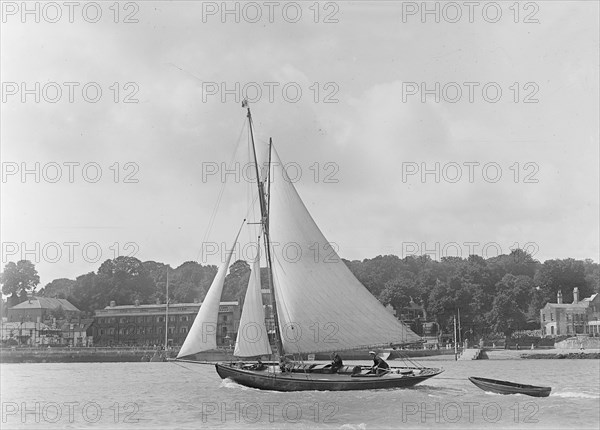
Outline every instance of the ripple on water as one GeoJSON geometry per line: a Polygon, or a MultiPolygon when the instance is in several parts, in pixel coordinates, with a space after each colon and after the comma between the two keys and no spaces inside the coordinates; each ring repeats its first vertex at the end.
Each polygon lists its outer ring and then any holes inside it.
{"type": "Polygon", "coordinates": [[[55,422],[42,418],[39,423],[34,422],[35,412],[22,421],[20,412],[7,416],[3,427],[28,429],[99,428],[149,429],[156,428],[331,428],[358,429],[383,427],[392,428],[488,428],[599,428],[600,375],[597,360],[578,360],[576,367],[570,360],[535,360],[535,366],[525,360],[500,361],[486,360],[470,362],[445,362],[444,378],[433,378],[409,389],[341,392],[322,392],[316,391],[289,393],[263,391],[242,386],[230,380],[221,380],[212,366],[177,366],[170,363],[125,363],[11,364],[1,365],[1,391],[3,404],[25,405],[35,410],[36,401],[41,408],[53,404],[77,402],[73,422],[68,421],[69,411],[62,405],[62,417],[55,422]],[[469,383],[467,376],[486,375],[492,378],[553,387],[549,398],[536,398],[520,395],[489,394],[469,383]],[[93,408],[89,408],[87,417],[82,414],[82,407],[93,404],[101,408],[102,416],[94,423],[93,408]]]}

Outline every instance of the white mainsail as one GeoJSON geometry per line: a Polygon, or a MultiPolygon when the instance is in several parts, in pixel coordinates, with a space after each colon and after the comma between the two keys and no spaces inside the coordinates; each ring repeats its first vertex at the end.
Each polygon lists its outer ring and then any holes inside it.
{"type": "Polygon", "coordinates": [[[232,255],[236,245],[241,229],[240,229],[233,243],[231,250],[227,252],[225,260],[219,268],[217,273],[209,289],[187,336],[177,356],[179,358],[200,352],[217,348],[216,340],[218,315],[222,292],[225,279],[232,255]]]}
{"type": "Polygon", "coordinates": [[[253,264],[249,280],[235,345],[234,356],[243,357],[253,357],[263,355],[269,355],[272,353],[269,342],[265,322],[265,318],[261,294],[260,258],[258,255],[253,264]]]}
{"type": "Polygon", "coordinates": [[[309,353],[351,349],[395,343],[417,342],[421,338],[390,314],[376,298],[358,281],[326,240],[305,206],[288,176],[274,147],[272,151],[269,221],[270,238],[272,247],[273,273],[279,325],[285,353],[309,353]]]}

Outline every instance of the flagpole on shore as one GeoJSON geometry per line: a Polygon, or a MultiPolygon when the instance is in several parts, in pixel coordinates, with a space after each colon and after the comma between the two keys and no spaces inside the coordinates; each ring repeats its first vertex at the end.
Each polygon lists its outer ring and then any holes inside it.
{"type": "Polygon", "coordinates": [[[454,353],[455,361],[457,361],[457,357],[458,353],[457,348],[457,329],[456,320],[456,316],[455,314],[453,318],[454,326],[454,353]]]}
{"type": "Polygon", "coordinates": [[[166,304],[165,325],[165,335],[164,346],[164,350],[167,351],[168,343],[168,318],[169,296],[169,272],[167,267],[166,291],[166,304]]]}

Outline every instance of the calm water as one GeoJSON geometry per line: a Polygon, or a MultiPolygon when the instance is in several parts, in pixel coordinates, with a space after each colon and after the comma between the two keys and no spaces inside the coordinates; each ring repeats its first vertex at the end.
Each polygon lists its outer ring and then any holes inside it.
{"type": "Polygon", "coordinates": [[[135,429],[158,428],[328,428],[354,429],[389,428],[558,428],[598,428],[600,421],[600,360],[517,360],[445,361],[427,360],[427,366],[446,368],[443,374],[411,389],[352,392],[318,392],[288,393],[266,392],[246,388],[219,378],[213,366],[167,363],[4,364],[0,366],[2,385],[2,428],[116,428],[135,429]],[[519,395],[502,396],[483,392],[468,381],[466,376],[479,376],[552,386],[552,396],[540,399],[519,395]]]}

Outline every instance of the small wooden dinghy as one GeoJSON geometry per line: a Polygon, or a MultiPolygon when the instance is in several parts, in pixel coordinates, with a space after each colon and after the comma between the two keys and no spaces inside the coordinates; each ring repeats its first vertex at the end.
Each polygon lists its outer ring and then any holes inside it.
{"type": "Polygon", "coordinates": [[[523,394],[536,397],[548,397],[551,391],[551,387],[543,387],[530,385],[526,385],[512,382],[476,377],[469,377],[469,380],[475,385],[483,390],[500,394],[523,394]]]}

